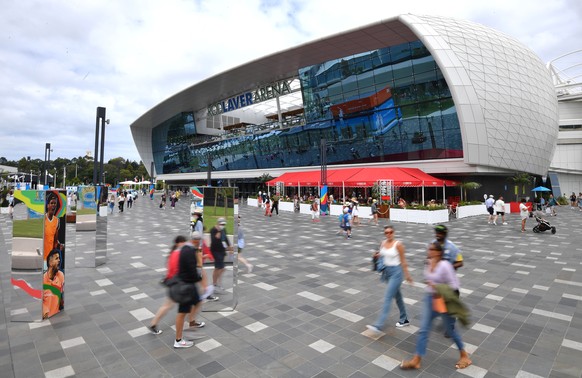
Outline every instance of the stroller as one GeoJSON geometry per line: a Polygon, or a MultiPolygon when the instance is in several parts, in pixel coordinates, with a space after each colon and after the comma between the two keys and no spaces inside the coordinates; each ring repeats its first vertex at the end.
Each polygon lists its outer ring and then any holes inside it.
{"type": "Polygon", "coordinates": [[[536,233],[544,232],[551,229],[551,233],[554,234],[556,233],[556,227],[552,226],[551,225],[548,221],[538,214],[534,214],[533,216],[537,222],[537,225],[533,227],[533,232],[536,233]]]}

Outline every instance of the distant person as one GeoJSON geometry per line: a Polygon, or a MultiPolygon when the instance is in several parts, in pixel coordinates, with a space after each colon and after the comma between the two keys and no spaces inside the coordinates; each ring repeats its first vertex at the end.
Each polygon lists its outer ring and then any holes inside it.
{"type": "Polygon", "coordinates": [[[372,217],[369,222],[369,223],[373,223],[372,222],[376,225],[378,225],[378,209],[377,200],[375,199],[372,200],[371,209],[371,213],[372,217]]]}
{"type": "Polygon", "coordinates": [[[494,197],[493,195],[489,195],[489,196],[485,202],[486,209],[489,214],[488,219],[488,224],[492,224],[494,219],[494,204],[495,202],[494,197]]]}
{"type": "Polygon", "coordinates": [[[524,233],[525,229],[526,221],[529,216],[529,210],[526,204],[526,200],[527,199],[523,198],[519,206],[520,211],[521,223],[521,232],[524,233]]]}
{"type": "Polygon", "coordinates": [[[130,192],[127,196],[127,209],[132,208],[133,202],[133,193],[130,192]]]}
{"type": "Polygon", "coordinates": [[[114,193],[110,194],[108,201],[109,210],[111,214],[113,214],[116,200],[115,197],[114,193]]]}
{"type": "Polygon", "coordinates": [[[501,216],[503,225],[507,225],[507,223],[505,220],[505,210],[504,212],[505,207],[505,203],[503,200],[503,196],[499,196],[498,200],[496,202],[495,200],[494,209],[496,214],[494,218],[493,223],[495,225],[497,225],[497,220],[499,216],[501,216]]]}
{"type": "Polygon", "coordinates": [[[278,216],[279,214],[279,210],[278,212],[279,206],[280,196],[278,192],[272,197],[272,205],[271,214],[275,212],[278,216]]]}
{"type": "Polygon", "coordinates": [[[11,218],[13,218],[14,207],[15,205],[14,199],[14,195],[13,190],[10,190],[7,194],[6,199],[8,202],[8,209],[10,217],[11,218]]]}
{"type": "Polygon", "coordinates": [[[556,206],[560,206],[556,199],[554,198],[553,194],[551,194],[549,195],[548,206],[550,207],[551,211],[551,216],[557,216],[557,213],[555,209],[556,206]]]}
{"type": "Polygon", "coordinates": [[[123,192],[120,192],[118,199],[118,204],[119,212],[123,212],[124,210],[125,196],[123,192]]]}

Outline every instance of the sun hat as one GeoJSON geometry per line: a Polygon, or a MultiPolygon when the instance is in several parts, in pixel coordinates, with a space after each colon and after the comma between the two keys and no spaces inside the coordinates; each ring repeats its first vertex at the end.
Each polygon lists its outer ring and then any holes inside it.
{"type": "Polygon", "coordinates": [[[225,225],[227,224],[226,219],[221,217],[222,218],[218,218],[217,223],[217,224],[221,225],[225,225]]]}

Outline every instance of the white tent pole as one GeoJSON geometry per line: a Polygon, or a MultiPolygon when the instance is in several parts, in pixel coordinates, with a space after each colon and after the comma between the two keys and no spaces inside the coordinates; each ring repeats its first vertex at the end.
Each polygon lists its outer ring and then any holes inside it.
{"type": "Polygon", "coordinates": [[[443,204],[446,204],[446,200],[445,189],[446,187],[443,181],[443,204]]]}
{"type": "Polygon", "coordinates": [[[425,205],[425,192],[424,179],[422,182],[422,203],[424,207],[425,205]]]}
{"type": "Polygon", "coordinates": [[[346,182],[342,181],[342,187],[343,197],[342,201],[345,202],[345,183],[346,182]]]}

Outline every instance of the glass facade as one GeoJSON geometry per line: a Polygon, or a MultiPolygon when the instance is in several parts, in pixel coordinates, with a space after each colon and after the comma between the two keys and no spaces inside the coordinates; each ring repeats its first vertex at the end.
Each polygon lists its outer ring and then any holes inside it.
{"type": "Polygon", "coordinates": [[[158,172],[169,173],[205,171],[211,155],[213,170],[233,170],[320,165],[320,145],[322,138],[327,141],[326,159],[329,165],[350,163],[383,162],[463,157],[460,128],[456,110],[447,84],[439,68],[430,53],[420,40],[332,60],[298,70],[303,98],[305,124],[293,127],[260,129],[251,133],[211,140],[209,136],[197,135],[192,113],[183,113],[154,128],[153,136],[154,158],[158,172]]]}

